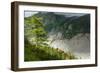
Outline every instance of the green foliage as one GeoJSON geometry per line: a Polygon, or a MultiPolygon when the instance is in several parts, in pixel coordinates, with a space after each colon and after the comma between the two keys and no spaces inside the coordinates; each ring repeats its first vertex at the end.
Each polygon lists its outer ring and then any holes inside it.
{"type": "MultiPolygon", "coordinates": [[[[25,32],[27,35],[27,33],[32,33],[31,36],[32,36],[32,34],[34,39],[36,39],[32,41],[36,43],[34,44],[37,45],[37,46],[46,42],[47,40],[47,34],[45,30],[44,31],[44,27],[42,23],[41,22],[42,18],[36,17],[37,16],[33,16],[30,18],[25,18],[25,25],[27,26],[28,25],[33,26],[31,28],[27,30],[26,28],[25,30],[30,32],[25,32]],[[31,32],[30,31],[31,29],[31,32]]],[[[26,36],[30,36],[30,35],[28,35],[26,36]]]]}
{"type": "Polygon", "coordinates": [[[26,38],[25,40],[25,48],[24,55],[25,53],[24,58],[24,60],[27,61],[38,61],[51,60],[64,60],[69,59],[69,60],[73,59],[77,59],[77,57],[75,56],[70,52],[65,53],[65,52],[56,48],[51,47],[46,44],[47,45],[41,45],[43,46],[39,45],[38,46],[30,44],[28,40],[26,38]]]}
{"type": "Polygon", "coordinates": [[[49,46],[46,42],[48,42],[47,37],[47,33],[46,28],[43,23],[42,20],[43,22],[43,18],[41,17],[35,16],[36,15],[29,17],[23,19],[25,19],[24,22],[25,23],[24,30],[25,28],[24,33],[25,33],[24,37],[25,39],[24,43],[25,45],[24,48],[25,46],[24,55],[25,53],[24,57],[24,60],[27,61],[38,61],[43,60],[41,61],[46,60],[58,60],[73,59],[77,59],[77,57],[75,56],[70,52],[65,53],[64,51],[60,50],[58,49],[60,48],[54,48],[49,46]],[[29,39],[33,40],[32,41],[31,43],[29,39]]]}

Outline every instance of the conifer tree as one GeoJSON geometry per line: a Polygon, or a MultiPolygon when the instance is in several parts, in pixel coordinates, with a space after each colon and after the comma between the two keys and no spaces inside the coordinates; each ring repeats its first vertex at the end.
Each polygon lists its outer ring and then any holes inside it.
{"type": "Polygon", "coordinates": [[[27,32],[26,36],[30,36],[28,35],[33,36],[33,41],[35,44],[37,46],[46,44],[47,38],[47,34],[44,28],[44,26],[42,22],[40,21],[43,19],[35,16],[33,16],[30,18],[25,19],[25,23],[27,28],[28,25],[31,29],[26,28],[26,31],[27,32]]]}

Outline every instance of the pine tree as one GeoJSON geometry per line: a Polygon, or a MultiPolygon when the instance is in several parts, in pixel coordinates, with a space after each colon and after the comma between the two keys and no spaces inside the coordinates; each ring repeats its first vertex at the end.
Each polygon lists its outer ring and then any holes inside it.
{"type": "Polygon", "coordinates": [[[26,28],[27,26],[31,26],[31,29],[26,30],[27,34],[27,36],[30,36],[28,35],[33,36],[34,39],[33,40],[34,44],[35,42],[36,47],[40,45],[42,45],[46,44],[47,38],[47,34],[44,28],[44,26],[41,21],[43,19],[35,16],[33,16],[30,18],[25,19],[26,28]]]}

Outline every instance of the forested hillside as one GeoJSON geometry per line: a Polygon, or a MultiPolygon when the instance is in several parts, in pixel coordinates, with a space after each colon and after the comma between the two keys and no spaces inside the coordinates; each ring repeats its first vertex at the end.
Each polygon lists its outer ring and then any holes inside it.
{"type": "Polygon", "coordinates": [[[59,14],[52,12],[38,12],[38,13],[28,17],[25,17],[24,20],[25,21],[24,30],[25,36],[24,34],[25,40],[25,61],[31,61],[48,60],[56,60],[73,59],[80,59],[71,52],[70,53],[70,49],[69,47],[69,51],[66,52],[62,49],[58,47],[55,48],[55,47],[50,46],[50,44],[57,40],[70,40],[76,36],[80,34],[83,36],[90,33],[90,16],[89,14],[85,14],[81,16],[74,16],[59,14]],[[55,35],[51,40],[48,39],[52,36],[55,35]]]}

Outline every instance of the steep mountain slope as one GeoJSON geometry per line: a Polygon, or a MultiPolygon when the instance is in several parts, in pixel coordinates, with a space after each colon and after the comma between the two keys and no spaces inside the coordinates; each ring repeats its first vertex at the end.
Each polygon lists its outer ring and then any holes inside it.
{"type": "Polygon", "coordinates": [[[84,33],[83,34],[91,32],[90,31],[90,16],[91,15],[87,14],[83,16],[73,16],[69,17],[71,16],[62,15],[51,12],[40,12],[36,14],[33,16],[41,17],[42,18],[42,22],[45,26],[45,30],[46,29],[49,35],[54,34],[59,35],[57,34],[61,33],[61,38],[59,39],[70,39],[80,33],[84,33]]]}

